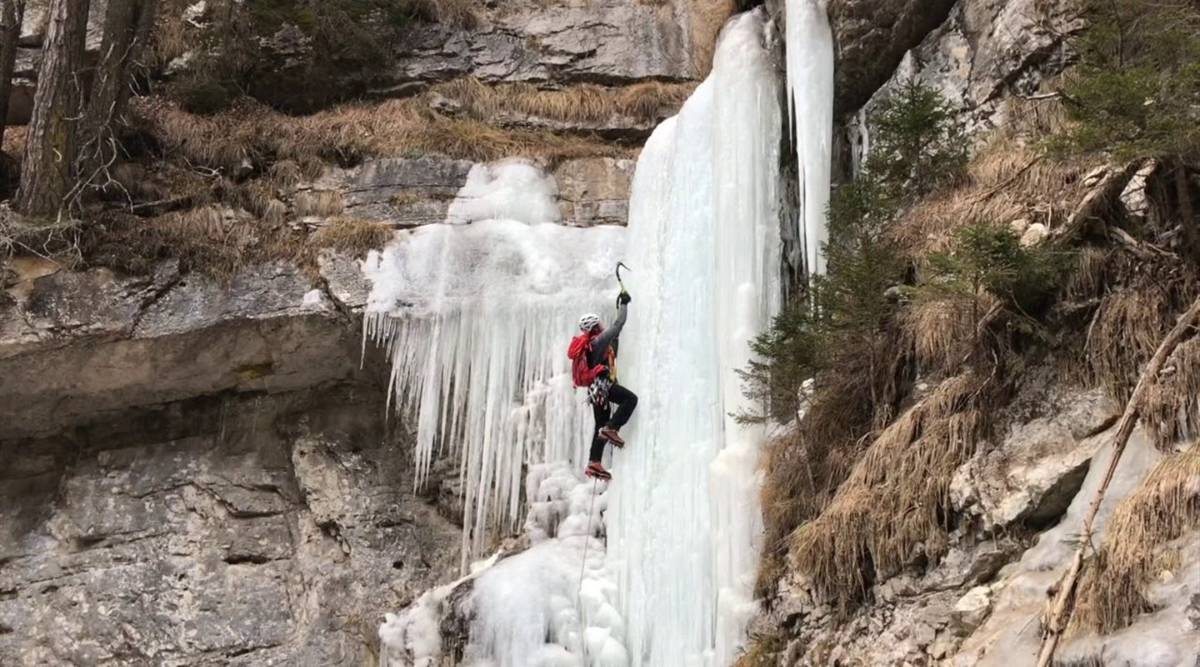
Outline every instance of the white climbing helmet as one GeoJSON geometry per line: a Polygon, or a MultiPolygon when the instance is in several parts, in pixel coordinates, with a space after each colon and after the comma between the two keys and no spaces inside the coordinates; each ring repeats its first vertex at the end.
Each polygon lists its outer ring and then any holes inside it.
{"type": "Polygon", "coordinates": [[[601,321],[598,315],[589,313],[582,316],[579,320],[579,328],[584,332],[589,332],[594,328],[601,323],[601,321]]]}

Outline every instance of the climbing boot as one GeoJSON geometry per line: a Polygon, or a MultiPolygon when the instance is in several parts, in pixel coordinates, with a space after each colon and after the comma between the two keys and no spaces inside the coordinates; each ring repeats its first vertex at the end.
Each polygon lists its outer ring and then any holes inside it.
{"type": "Polygon", "coordinates": [[[607,426],[600,429],[598,433],[600,437],[604,438],[610,442],[615,446],[621,448],[625,446],[625,442],[616,429],[610,426],[607,426]]]}
{"type": "Polygon", "coordinates": [[[604,469],[600,462],[590,462],[585,471],[586,476],[594,479],[607,481],[612,479],[611,473],[604,469]]]}

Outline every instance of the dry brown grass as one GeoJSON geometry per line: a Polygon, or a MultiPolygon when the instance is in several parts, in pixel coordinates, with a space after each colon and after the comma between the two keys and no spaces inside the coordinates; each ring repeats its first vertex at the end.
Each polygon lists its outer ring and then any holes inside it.
{"type": "Polygon", "coordinates": [[[205,205],[152,218],[109,212],[98,224],[82,226],[82,252],[86,261],[133,273],[147,273],[167,258],[179,259],[182,269],[199,273],[220,280],[228,280],[247,266],[274,261],[285,261],[301,267],[315,277],[319,251],[332,249],[358,256],[365,255],[368,250],[382,247],[391,238],[391,230],[385,225],[344,217],[335,217],[311,234],[287,224],[282,215],[255,216],[245,211],[237,211],[218,205],[205,205]]]}
{"type": "Polygon", "coordinates": [[[788,568],[787,562],[794,531],[803,524],[816,518],[825,510],[870,443],[894,416],[911,378],[910,352],[902,330],[889,324],[878,334],[845,346],[830,363],[832,371],[820,373],[802,407],[803,415],[794,429],[765,444],[762,467],[765,477],[760,496],[765,533],[762,563],[756,585],[756,595],[769,600],[781,576],[788,568]]]}
{"type": "Polygon", "coordinates": [[[762,468],[765,476],[760,495],[765,531],[763,558],[756,585],[758,597],[769,598],[785,568],[791,533],[800,525],[818,516],[829,503],[861,454],[873,425],[882,418],[877,415],[865,355],[854,355],[843,360],[844,372],[822,374],[818,377],[813,392],[804,405],[804,416],[793,429],[767,443],[764,448],[762,468]]]}
{"type": "Polygon", "coordinates": [[[945,551],[950,510],[948,491],[953,472],[973,454],[986,429],[983,394],[990,381],[970,372],[946,380],[882,431],[869,446],[829,504],[817,518],[802,525],[791,537],[790,561],[793,567],[810,578],[817,592],[844,610],[866,597],[871,584],[895,574],[922,557],[934,561],[945,551]]]}
{"type": "Polygon", "coordinates": [[[19,160],[24,155],[28,132],[27,126],[10,126],[5,129],[2,148],[4,152],[19,160]]]}
{"type": "Polygon", "coordinates": [[[560,122],[581,124],[608,122],[620,117],[627,117],[646,124],[654,124],[675,113],[695,88],[695,84],[648,82],[619,87],[606,87],[588,84],[582,84],[559,90],[545,90],[523,83],[487,85],[472,77],[465,77],[434,86],[425,97],[440,95],[458,103],[472,119],[490,121],[506,114],[516,113],[560,122]]]}
{"type": "MultiPolygon", "coordinates": [[[[150,49],[151,62],[156,65],[164,65],[194,48],[199,34],[196,28],[184,20],[184,13],[187,7],[193,4],[192,0],[162,0],[157,11],[150,49]]],[[[215,4],[210,0],[209,5],[215,4]]]]}
{"type": "Polygon", "coordinates": [[[733,667],[774,667],[778,664],[779,655],[786,647],[786,641],[780,633],[754,635],[750,637],[744,650],[738,657],[733,667]]]}
{"type": "Polygon", "coordinates": [[[292,160],[281,160],[271,165],[267,172],[266,177],[274,187],[284,192],[289,192],[305,180],[314,180],[320,177],[324,170],[324,165],[321,161],[313,159],[302,163],[292,160]]]}
{"type": "Polygon", "coordinates": [[[1085,350],[1092,381],[1105,388],[1112,397],[1121,402],[1127,400],[1145,363],[1150,359],[1164,335],[1174,324],[1176,315],[1192,300],[1200,287],[1185,275],[1168,275],[1162,271],[1149,270],[1134,277],[1130,285],[1114,290],[1103,299],[1087,332],[1085,350]]]}
{"type": "Polygon", "coordinates": [[[1157,446],[1161,449],[1167,450],[1179,442],[1197,437],[1200,433],[1200,338],[1193,338],[1179,345],[1167,362],[1164,372],[1148,389],[1141,412],[1144,424],[1153,432],[1157,446]]]}
{"type": "Polygon", "coordinates": [[[329,217],[341,214],[345,208],[343,197],[340,191],[308,191],[296,193],[293,204],[295,213],[298,217],[316,216],[321,217],[329,217]]]}
{"type": "Polygon", "coordinates": [[[336,217],[320,228],[310,237],[309,242],[314,248],[321,249],[327,248],[340,251],[358,257],[365,256],[368,251],[381,248],[392,236],[392,229],[384,224],[346,217],[336,217]]]}
{"type": "Polygon", "coordinates": [[[182,268],[225,280],[230,278],[247,265],[286,258],[304,265],[311,255],[305,235],[285,225],[258,219],[249,214],[210,205],[148,219],[122,214],[110,214],[101,225],[88,225],[84,233],[84,254],[90,261],[134,273],[148,273],[161,261],[168,258],[178,258],[182,268]]]}
{"type": "Polygon", "coordinates": [[[429,21],[462,28],[471,28],[477,26],[480,20],[476,10],[479,4],[476,0],[408,0],[417,15],[429,21]]]}
{"type": "Polygon", "coordinates": [[[1113,254],[1112,249],[1102,246],[1087,246],[1078,250],[1074,260],[1074,266],[1069,272],[1062,296],[1069,302],[1082,303],[1100,297],[1103,292],[1106,270],[1113,254]]]}
{"type": "Polygon", "coordinates": [[[917,257],[946,249],[959,229],[973,224],[991,224],[1008,225],[1014,221],[1024,219],[1031,223],[1042,223],[1052,230],[1064,223],[1087,191],[1082,178],[1093,165],[1081,161],[1065,162],[1048,159],[1025,140],[1005,135],[993,140],[969,163],[965,175],[957,185],[942,189],[904,213],[893,229],[893,234],[907,255],[917,257]]]}
{"type": "Polygon", "coordinates": [[[969,354],[975,343],[977,323],[974,318],[988,311],[996,300],[989,294],[982,294],[973,305],[970,298],[921,298],[901,309],[900,326],[913,352],[913,358],[920,368],[926,371],[933,371],[957,368],[969,354]]]}
{"type": "Polygon", "coordinates": [[[375,104],[352,104],[304,117],[286,116],[250,100],[242,100],[229,110],[206,118],[188,113],[174,103],[161,98],[140,98],[134,103],[148,130],[162,141],[169,153],[198,165],[231,173],[246,164],[261,169],[286,159],[302,166],[317,160],[351,165],[369,157],[439,155],[476,161],[488,161],[511,156],[543,157],[551,160],[590,156],[630,157],[632,150],[584,137],[565,137],[548,132],[498,129],[470,119],[451,119],[436,113],[414,100],[393,100],[375,104]]]}
{"type": "Polygon", "coordinates": [[[1087,632],[1108,633],[1130,625],[1139,614],[1154,610],[1147,597],[1149,587],[1160,571],[1178,568],[1179,553],[1168,545],[1189,530],[1200,528],[1200,445],[1193,444],[1189,449],[1166,458],[1150,474],[1136,492],[1122,502],[1113,514],[1103,546],[1096,560],[1081,580],[1070,631],[1077,634],[1087,632]]]}
{"type": "Polygon", "coordinates": [[[693,67],[697,78],[702,78],[710,72],[718,36],[721,29],[725,22],[737,9],[737,2],[733,0],[693,0],[688,9],[692,47],[692,57],[693,67]]]}

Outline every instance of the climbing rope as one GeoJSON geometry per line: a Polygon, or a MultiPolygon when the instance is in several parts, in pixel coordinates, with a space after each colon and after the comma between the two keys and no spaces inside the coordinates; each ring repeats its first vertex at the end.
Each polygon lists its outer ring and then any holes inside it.
{"type": "Polygon", "coordinates": [[[599,479],[594,479],[592,492],[588,515],[587,526],[587,531],[585,534],[585,539],[579,579],[579,584],[577,588],[577,598],[579,598],[582,585],[583,577],[586,567],[586,560],[587,552],[591,537],[591,522],[596,494],[596,489],[599,479]]]}
{"type": "Polygon", "coordinates": [[[586,557],[591,538],[591,521],[593,513],[597,486],[599,480],[594,478],[587,520],[587,530],[584,536],[584,541],[583,555],[577,589],[577,605],[580,617],[580,644],[582,649],[585,666],[587,662],[586,625],[584,621],[584,608],[582,602],[581,594],[583,579],[586,567],[586,557]]]}

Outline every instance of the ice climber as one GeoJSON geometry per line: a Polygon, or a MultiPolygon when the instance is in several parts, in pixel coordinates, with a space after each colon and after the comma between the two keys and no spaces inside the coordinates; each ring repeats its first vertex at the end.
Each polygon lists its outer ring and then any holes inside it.
{"type": "Polygon", "coordinates": [[[620,334],[626,320],[630,295],[623,290],[619,296],[617,318],[609,328],[603,327],[599,315],[585,314],[579,320],[580,334],[572,340],[568,354],[573,363],[573,375],[576,386],[587,387],[595,421],[588,465],[584,473],[589,477],[605,480],[611,479],[611,474],[603,467],[601,461],[607,441],[619,448],[625,444],[618,431],[628,422],[637,405],[637,395],[618,383],[615,363],[617,354],[620,334]],[[615,414],[611,408],[612,404],[618,405],[615,414]]]}

